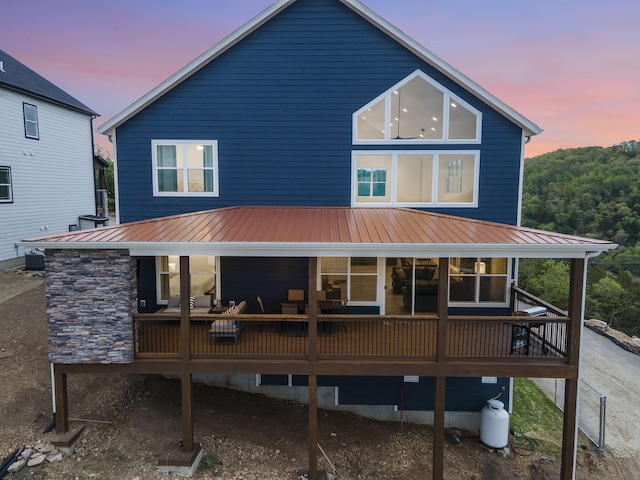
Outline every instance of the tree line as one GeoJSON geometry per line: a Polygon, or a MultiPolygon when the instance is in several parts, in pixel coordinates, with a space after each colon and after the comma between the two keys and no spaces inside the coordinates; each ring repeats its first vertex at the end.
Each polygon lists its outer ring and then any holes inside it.
{"type": "MultiPolygon", "coordinates": [[[[640,335],[640,142],[628,141],[608,148],[594,147],[558,150],[525,160],[522,222],[524,226],[574,235],[609,240],[619,245],[617,249],[590,260],[587,282],[586,318],[597,318],[630,335],[640,335]]],[[[521,261],[519,285],[565,309],[568,301],[568,263],[551,260],[536,259],[521,261]]]]}

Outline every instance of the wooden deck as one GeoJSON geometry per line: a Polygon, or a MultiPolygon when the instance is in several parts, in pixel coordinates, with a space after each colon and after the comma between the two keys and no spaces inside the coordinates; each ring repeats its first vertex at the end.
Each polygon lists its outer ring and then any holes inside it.
{"type": "MultiPolygon", "coordinates": [[[[399,360],[435,361],[437,356],[438,320],[435,316],[407,317],[376,317],[323,315],[319,318],[315,350],[317,360],[355,359],[393,362],[399,360]]],[[[566,340],[566,320],[555,318],[532,321],[516,317],[451,317],[447,323],[446,359],[472,359],[563,358],[566,340]]],[[[238,320],[243,327],[237,338],[216,338],[209,335],[210,324],[220,316],[199,316],[191,321],[190,357],[204,359],[247,358],[253,359],[262,358],[286,360],[305,360],[311,354],[307,318],[303,315],[287,317],[271,316],[240,315],[238,320]]],[[[178,358],[180,354],[180,325],[178,317],[168,318],[162,315],[137,315],[135,324],[136,358],[178,358]]]]}

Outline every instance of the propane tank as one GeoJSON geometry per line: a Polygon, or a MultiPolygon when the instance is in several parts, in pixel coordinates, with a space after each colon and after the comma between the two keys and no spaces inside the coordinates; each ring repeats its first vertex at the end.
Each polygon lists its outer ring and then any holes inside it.
{"type": "Polygon", "coordinates": [[[482,442],[489,447],[496,449],[502,449],[508,445],[509,429],[509,413],[504,409],[504,405],[500,400],[490,399],[482,410],[480,437],[482,442]]]}

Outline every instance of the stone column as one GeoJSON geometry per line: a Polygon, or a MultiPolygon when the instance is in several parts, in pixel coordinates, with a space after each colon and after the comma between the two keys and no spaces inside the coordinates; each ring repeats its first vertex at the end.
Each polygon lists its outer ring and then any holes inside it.
{"type": "Polygon", "coordinates": [[[49,358],[51,363],[74,364],[91,364],[132,363],[134,359],[133,315],[137,310],[136,259],[129,256],[129,250],[47,250],[45,257],[47,312],[49,331],[49,358]]]}

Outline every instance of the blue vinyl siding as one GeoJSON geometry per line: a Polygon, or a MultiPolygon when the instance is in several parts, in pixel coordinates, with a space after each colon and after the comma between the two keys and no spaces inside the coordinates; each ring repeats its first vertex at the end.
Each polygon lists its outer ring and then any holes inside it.
{"type": "MultiPolygon", "coordinates": [[[[429,145],[434,149],[479,149],[481,156],[481,176],[478,208],[432,210],[444,213],[507,223],[516,223],[522,134],[519,128],[448,79],[341,3],[331,0],[300,0],[122,125],[117,130],[117,140],[121,221],[126,222],[180,213],[237,205],[301,205],[348,206],[351,202],[351,151],[355,149],[352,143],[352,114],[393,85],[419,69],[481,111],[483,115],[482,145],[429,145]],[[210,139],[219,141],[220,196],[216,198],[152,197],[151,139],[210,139]]],[[[358,145],[357,150],[376,149],[381,147],[358,145]]],[[[417,146],[402,146],[401,149],[413,149],[417,146]]]]}
{"type": "Polygon", "coordinates": [[[243,300],[247,301],[247,313],[260,313],[258,301],[257,296],[261,297],[266,313],[280,313],[280,304],[287,301],[288,289],[295,289],[304,290],[307,299],[308,285],[308,258],[302,258],[222,257],[220,261],[220,266],[222,278],[222,287],[221,298],[225,305],[230,299],[238,303],[243,300]]]}

